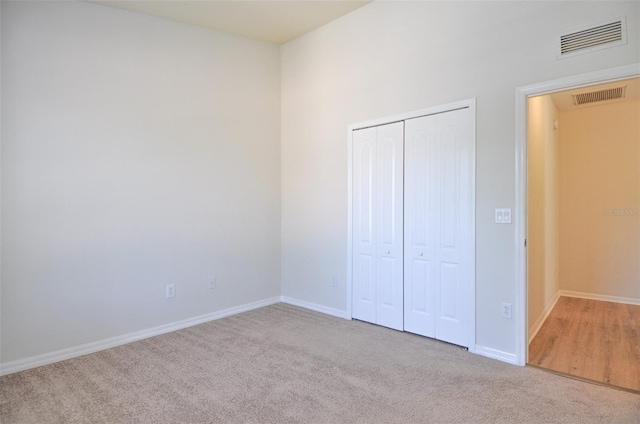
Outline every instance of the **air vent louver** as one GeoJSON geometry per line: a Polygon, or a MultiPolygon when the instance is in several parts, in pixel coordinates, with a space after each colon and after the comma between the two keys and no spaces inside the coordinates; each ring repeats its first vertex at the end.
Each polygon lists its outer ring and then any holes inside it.
{"type": "Polygon", "coordinates": [[[579,93],[572,94],[575,106],[578,106],[592,103],[605,101],[619,99],[623,99],[625,95],[625,90],[626,86],[619,86],[601,90],[589,92],[579,93]]]}
{"type": "Polygon", "coordinates": [[[559,57],[561,58],[575,54],[618,45],[626,43],[626,19],[622,18],[597,26],[593,26],[583,30],[560,36],[560,50],[559,57]]]}

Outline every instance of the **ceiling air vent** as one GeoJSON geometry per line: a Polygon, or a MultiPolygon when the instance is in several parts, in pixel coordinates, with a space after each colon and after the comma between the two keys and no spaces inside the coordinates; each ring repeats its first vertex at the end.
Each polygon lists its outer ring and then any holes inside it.
{"type": "Polygon", "coordinates": [[[589,92],[577,93],[572,94],[573,100],[575,105],[579,106],[592,103],[606,101],[619,99],[623,99],[625,96],[625,92],[626,86],[619,86],[617,87],[613,87],[606,89],[594,91],[589,92]]]}
{"type": "Polygon", "coordinates": [[[612,21],[560,36],[560,49],[558,57],[562,58],[592,51],[616,46],[626,44],[626,19],[623,17],[612,21]]]}

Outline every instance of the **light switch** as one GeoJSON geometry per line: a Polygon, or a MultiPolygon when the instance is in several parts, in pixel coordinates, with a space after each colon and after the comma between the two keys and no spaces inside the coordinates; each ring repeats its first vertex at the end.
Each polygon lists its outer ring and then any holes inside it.
{"type": "Polygon", "coordinates": [[[504,224],[510,224],[511,222],[511,209],[509,208],[498,208],[500,209],[495,209],[495,223],[504,224]]]}

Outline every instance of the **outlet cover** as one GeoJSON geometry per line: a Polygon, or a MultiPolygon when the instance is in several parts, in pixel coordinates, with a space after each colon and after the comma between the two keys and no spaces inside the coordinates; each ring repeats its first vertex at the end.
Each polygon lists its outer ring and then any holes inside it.
{"type": "Polygon", "coordinates": [[[175,297],[175,284],[167,284],[166,287],[166,293],[165,291],[166,299],[167,299],[175,297]]]}
{"type": "Polygon", "coordinates": [[[502,303],[501,307],[502,315],[503,318],[510,319],[512,318],[512,305],[509,303],[502,303]]]}

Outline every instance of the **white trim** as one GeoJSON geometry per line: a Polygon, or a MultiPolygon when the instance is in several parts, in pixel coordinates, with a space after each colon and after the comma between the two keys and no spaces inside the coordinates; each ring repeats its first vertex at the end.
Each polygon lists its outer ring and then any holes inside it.
{"type": "Polygon", "coordinates": [[[470,187],[471,193],[471,199],[470,238],[469,245],[471,249],[469,260],[470,268],[470,274],[472,277],[471,285],[468,287],[469,305],[471,309],[468,323],[469,327],[468,350],[473,353],[477,353],[476,338],[476,244],[476,195],[477,173],[476,169],[477,153],[477,124],[476,99],[474,98],[467,101],[471,117],[471,133],[473,138],[472,143],[472,166],[471,173],[473,176],[473,182],[470,187]]]}
{"type": "Polygon", "coordinates": [[[133,342],[182,329],[234,315],[281,302],[280,296],[262,300],[183,320],[131,333],[73,347],[22,359],[7,362],[0,364],[0,375],[5,375],[53,363],[93,353],[133,342]]]}
{"type": "Polygon", "coordinates": [[[530,344],[537,334],[551,312],[555,306],[561,295],[559,290],[554,296],[549,304],[545,308],[540,315],[528,332],[528,343],[530,344]]]}
{"type": "Polygon", "coordinates": [[[516,356],[515,354],[502,351],[483,346],[475,345],[475,353],[479,355],[494,359],[514,365],[517,365],[516,356]]]}
{"type": "Polygon", "coordinates": [[[348,141],[348,169],[347,248],[346,292],[347,309],[345,318],[352,319],[352,255],[353,251],[352,228],[352,179],[353,131],[359,129],[382,125],[460,109],[469,108],[472,122],[471,123],[473,166],[472,172],[473,182],[471,189],[472,205],[473,203],[471,222],[471,236],[470,245],[474,247],[470,260],[470,273],[472,280],[469,290],[469,335],[468,348],[470,352],[475,352],[476,332],[476,266],[475,262],[476,246],[475,228],[476,216],[476,164],[477,154],[476,150],[477,138],[477,127],[476,98],[468,99],[386,117],[371,120],[349,125],[347,137],[348,141]]]}
{"type": "Polygon", "coordinates": [[[351,315],[346,311],[340,310],[309,302],[298,299],[285,296],[280,297],[280,302],[303,308],[328,315],[334,316],[340,318],[351,320],[351,315]]]}
{"type": "MultiPolygon", "coordinates": [[[[353,124],[348,126],[349,141],[351,141],[351,135],[354,130],[383,125],[435,114],[442,113],[464,108],[471,107],[475,108],[476,99],[474,98],[464,100],[445,104],[427,108],[420,109],[415,111],[407,112],[386,117],[374,119],[353,124]]],[[[351,163],[349,163],[349,167],[351,167],[351,163]]]]}
{"type": "Polygon", "coordinates": [[[580,292],[565,290],[559,290],[559,296],[571,297],[587,299],[594,300],[611,302],[634,305],[640,305],[640,299],[636,298],[622,297],[606,295],[580,292]]]}
{"type": "Polygon", "coordinates": [[[515,228],[516,276],[515,308],[516,328],[516,364],[522,366],[526,364],[528,355],[527,294],[527,265],[526,250],[524,243],[527,233],[527,189],[527,154],[527,128],[528,98],[549,93],[638,77],[640,76],[640,63],[635,63],[630,65],[597,71],[516,88],[516,102],[515,106],[516,118],[515,127],[516,131],[515,150],[516,189],[515,228]]]}
{"type": "Polygon", "coordinates": [[[353,170],[353,130],[349,126],[347,137],[348,142],[347,149],[348,151],[347,156],[348,160],[347,167],[348,172],[347,179],[348,177],[347,204],[348,204],[347,211],[347,266],[345,282],[346,290],[346,295],[347,317],[352,318],[352,275],[353,243],[353,230],[352,225],[353,205],[352,201],[353,197],[353,178],[352,174],[353,170]]]}

